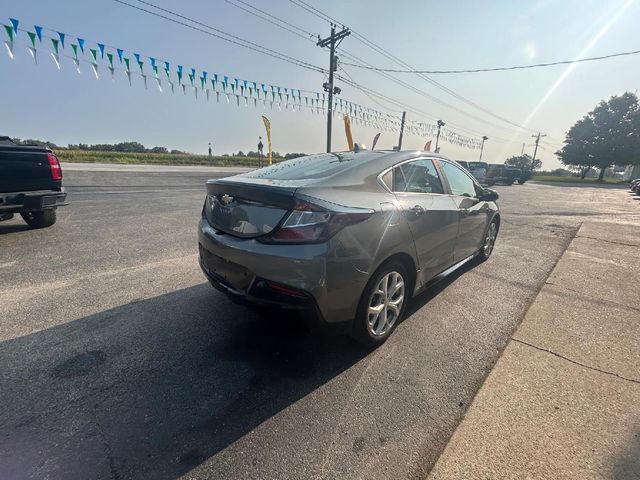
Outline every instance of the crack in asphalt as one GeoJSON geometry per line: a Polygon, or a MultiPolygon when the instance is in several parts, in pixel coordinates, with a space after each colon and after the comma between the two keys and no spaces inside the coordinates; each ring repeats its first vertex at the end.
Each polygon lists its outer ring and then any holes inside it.
{"type": "Polygon", "coordinates": [[[543,348],[519,339],[512,337],[511,340],[543,352],[548,353],[578,366],[594,371],[618,378],[625,381],[631,382],[636,384],[640,384],[640,380],[635,379],[631,378],[612,372],[588,365],[577,361],[549,349],[543,348]]]}
{"type": "Polygon", "coordinates": [[[608,240],[600,238],[588,236],[579,235],[575,237],[577,238],[581,238],[595,240],[601,242],[603,242],[617,245],[635,247],[640,247],[640,244],[636,244],[621,242],[616,241],[612,240],[608,240]]]}

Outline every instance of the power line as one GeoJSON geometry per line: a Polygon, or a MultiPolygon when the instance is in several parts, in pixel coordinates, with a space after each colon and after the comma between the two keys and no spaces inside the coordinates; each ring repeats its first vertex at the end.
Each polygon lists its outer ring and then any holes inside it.
{"type": "Polygon", "coordinates": [[[139,2],[188,21],[219,33],[217,34],[165,15],[126,2],[122,0],[113,0],[116,2],[149,14],[200,32],[208,35],[240,46],[307,69],[323,73],[325,70],[320,67],[268,48],[234,35],[228,33],[221,30],[172,11],[142,0],[136,0],[139,2]],[[226,38],[221,35],[225,35],[231,38],[226,38]]]}
{"type": "Polygon", "coordinates": [[[468,73],[491,72],[538,68],[601,60],[609,59],[619,57],[640,54],[640,50],[629,51],[599,56],[570,60],[524,65],[501,67],[452,70],[414,70],[392,69],[375,67],[371,67],[354,64],[345,63],[345,65],[352,66],[359,68],[382,72],[393,73],[431,74],[453,74],[468,73]]]}
{"type": "MultiPolygon", "coordinates": [[[[227,3],[235,7],[261,19],[275,26],[291,33],[299,37],[314,43],[310,38],[313,34],[302,29],[265,12],[266,16],[234,3],[230,0],[223,0],[227,3]],[[290,25],[304,33],[295,30],[284,25],[283,24],[290,25]],[[284,24],[278,23],[268,17],[272,18],[284,24]]],[[[240,0],[235,0],[259,12],[263,12],[263,11],[247,3],[240,0]]]]}
{"type": "MultiPolygon", "coordinates": [[[[459,94],[423,74],[415,71],[413,67],[394,55],[372,42],[362,35],[352,29],[353,36],[373,50],[398,64],[418,74],[418,76],[432,85],[442,90],[457,99],[493,117],[520,129],[536,132],[537,131],[529,128],[511,121],[492,112],[459,94]]],[[[326,21],[341,24],[342,23],[326,14],[302,0],[290,0],[290,2],[304,9],[318,17],[326,21]]]]}

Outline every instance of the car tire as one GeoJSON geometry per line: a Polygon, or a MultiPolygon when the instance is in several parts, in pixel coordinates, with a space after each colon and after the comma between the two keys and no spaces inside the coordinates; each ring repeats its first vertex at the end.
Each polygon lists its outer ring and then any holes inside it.
{"type": "Polygon", "coordinates": [[[24,220],[30,227],[35,228],[45,228],[53,225],[56,221],[56,209],[49,209],[51,210],[38,211],[24,212],[20,214],[24,220]]]}
{"type": "Polygon", "coordinates": [[[366,285],[361,297],[351,333],[352,337],[362,344],[370,348],[375,348],[386,341],[402,319],[408,301],[410,297],[411,281],[406,268],[403,264],[397,261],[390,261],[379,267],[366,285]],[[401,292],[396,291],[388,292],[389,287],[396,289],[400,279],[402,283],[401,292]],[[380,312],[376,318],[370,309],[376,309],[380,306],[380,312]],[[383,283],[386,282],[386,291],[383,283]],[[395,308],[389,307],[395,304],[395,308]]]}
{"type": "Polygon", "coordinates": [[[520,180],[519,178],[518,183],[519,185],[523,185],[526,181],[527,180],[520,180]]]}
{"type": "Polygon", "coordinates": [[[498,221],[494,218],[489,225],[483,241],[483,243],[478,252],[477,256],[478,262],[483,262],[487,260],[490,256],[494,248],[495,242],[497,238],[499,228],[498,227],[498,221]]]}

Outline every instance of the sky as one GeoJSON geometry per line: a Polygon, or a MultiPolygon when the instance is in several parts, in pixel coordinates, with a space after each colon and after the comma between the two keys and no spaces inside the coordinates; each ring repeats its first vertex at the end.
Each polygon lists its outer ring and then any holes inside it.
{"type": "MultiPolygon", "coordinates": [[[[138,141],[149,147],[158,146],[205,154],[210,141],[216,154],[255,150],[259,134],[264,136],[263,114],[270,118],[275,152],[321,152],[326,146],[326,118],[312,113],[219,103],[189,94],[160,92],[151,81],[145,90],[140,77],[134,77],[132,87],[120,71],[113,82],[103,66],[98,80],[84,61],[79,76],[71,59],[63,55],[58,71],[50,54],[50,44],[39,45],[37,66],[26,48],[31,44],[24,31],[17,33],[13,61],[4,47],[0,53],[0,89],[3,93],[0,135],[51,140],[57,144],[138,141]]],[[[640,49],[640,1],[624,0],[439,1],[409,0],[390,2],[383,0],[305,0],[312,5],[415,68],[434,70],[483,68],[565,60],[640,49]]],[[[546,134],[537,153],[546,170],[561,166],[554,154],[571,125],[606,98],[640,88],[640,55],[594,62],[509,72],[429,75],[443,90],[414,74],[395,74],[391,80],[368,70],[342,65],[338,73],[411,108],[406,118],[433,123],[440,118],[456,133],[475,138],[488,136],[482,160],[495,164],[521,152],[533,154],[533,132],[546,134]],[[404,87],[399,81],[409,83],[423,94],[404,87]],[[478,109],[460,100],[461,96],[482,109],[478,109]]],[[[77,37],[85,38],[88,50],[98,42],[198,69],[248,80],[319,92],[327,76],[256,52],[110,0],[0,0],[0,16],[6,25],[12,17],[20,20],[20,28],[33,31],[33,24],[68,34],[65,55],[71,55],[69,43],[77,37]]],[[[322,68],[328,67],[328,50],[235,7],[239,0],[147,0],[152,3],[221,30],[322,68]]],[[[328,36],[330,24],[287,0],[242,0],[311,33],[328,36]]],[[[402,68],[352,35],[344,40],[339,48],[379,68],[402,68]]],[[[343,99],[401,117],[402,107],[364,93],[337,80],[343,99]]],[[[441,152],[453,159],[476,160],[481,152],[440,141],[441,152]]],[[[347,145],[342,121],[335,116],[333,131],[333,151],[344,150],[347,145]]],[[[370,145],[377,129],[361,125],[353,125],[354,141],[370,145]]],[[[402,149],[420,149],[432,136],[405,135],[402,149]]],[[[390,148],[398,143],[397,132],[383,131],[377,148],[390,148]]],[[[125,1],[152,10],[137,0],[125,1]]]]}

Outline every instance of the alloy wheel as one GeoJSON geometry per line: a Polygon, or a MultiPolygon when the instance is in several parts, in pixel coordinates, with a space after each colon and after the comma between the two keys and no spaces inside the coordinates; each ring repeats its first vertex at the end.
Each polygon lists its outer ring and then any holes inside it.
{"type": "Polygon", "coordinates": [[[367,325],[370,333],[376,337],[385,335],[393,326],[399,318],[401,313],[405,295],[405,283],[404,279],[400,273],[393,271],[386,274],[378,283],[369,300],[367,320],[367,325]]]}
{"type": "Polygon", "coordinates": [[[497,234],[497,227],[496,222],[492,222],[489,227],[488,230],[484,245],[483,244],[484,254],[487,258],[492,252],[497,234]]]}

